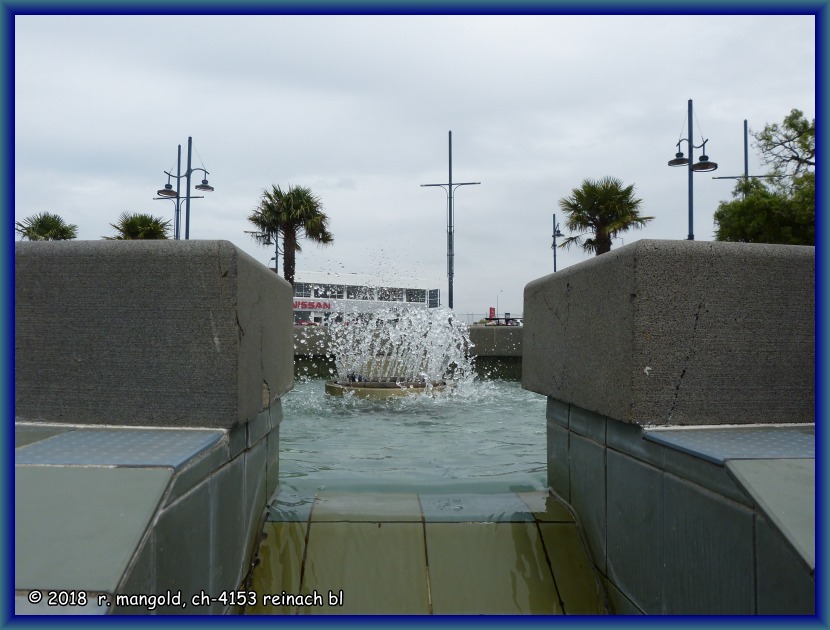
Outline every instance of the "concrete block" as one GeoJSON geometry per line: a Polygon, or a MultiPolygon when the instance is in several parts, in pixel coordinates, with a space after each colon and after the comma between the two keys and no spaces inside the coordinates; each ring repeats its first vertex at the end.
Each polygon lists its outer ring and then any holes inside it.
{"type": "Polygon", "coordinates": [[[80,241],[15,243],[15,419],[54,423],[205,427],[227,428],[250,420],[293,385],[291,286],[227,241],[80,241]]]}
{"type": "Polygon", "coordinates": [[[815,334],[815,247],[711,242],[642,240],[534,281],[525,286],[522,387],[625,422],[653,425],[780,423],[812,422],[814,418],[815,334]]]}
{"type": "Polygon", "coordinates": [[[470,342],[474,345],[470,353],[476,356],[487,357],[491,356],[500,357],[522,357],[523,326],[491,326],[471,325],[469,329],[470,342]]]}
{"type": "Polygon", "coordinates": [[[326,355],[330,352],[330,332],[328,326],[293,326],[294,354],[299,355],[319,356],[326,355]]]}

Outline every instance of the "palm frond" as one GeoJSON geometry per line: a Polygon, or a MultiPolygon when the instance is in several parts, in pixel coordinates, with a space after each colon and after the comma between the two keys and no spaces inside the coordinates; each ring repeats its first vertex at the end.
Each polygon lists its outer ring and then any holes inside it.
{"type": "Polygon", "coordinates": [[[567,238],[562,245],[580,244],[585,251],[593,251],[598,255],[610,250],[611,238],[630,229],[639,229],[645,226],[653,217],[640,216],[639,211],[642,201],[634,196],[634,185],[624,186],[620,179],[608,176],[597,180],[584,179],[579,188],[575,188],[569,196],[559,200],[558,205],[565,213],[564,225],[568,231],[578,234],[567,238]],[[583,241],[579,238],[589,234],[594,236],[583,241]]]}

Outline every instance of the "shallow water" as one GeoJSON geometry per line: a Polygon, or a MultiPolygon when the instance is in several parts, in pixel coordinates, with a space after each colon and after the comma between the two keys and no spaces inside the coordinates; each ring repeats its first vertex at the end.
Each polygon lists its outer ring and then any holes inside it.
{"type": "Polygon", "coordinates": [[[358,399],[351,396],[333,397],[325,394],[323,378],[297,378],[294,389],[283,398],[284,419],[280,428],[280,469],[281,491],[313,496],[318,490],[403,490],[422,493],[451,491],[488,492],[538,490],[546,487],[545,398],[522,389],[516,381],[475,379],[434,396],[418,395],[377,400],[358,399]]]}
{"type": "Polygon", "coordinates": [[[470,378],[456,387],[432,396],[419,394],[382,400],[325,395],[323,378],[298,378],[294,389],[283,400],[284,419],[280,429],[280,490],[270,501],[251,584],[261,602],[245,611],[252,614],[606,614],[608,608],[572,511],[546,488],[546,442],[545,397],[522,390],[518,381],[470,378]],[[266,594],[324,594],[328,597],[310,605],[265,602],[266,594]]]}

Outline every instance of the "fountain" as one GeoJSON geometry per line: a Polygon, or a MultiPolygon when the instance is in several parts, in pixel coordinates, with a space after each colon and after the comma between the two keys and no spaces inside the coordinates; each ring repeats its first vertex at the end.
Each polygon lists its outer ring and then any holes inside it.
{"type": "Polygon", "coordinates": [[[402,306],[389,306],[366,313],[347,313],[338,321],[330,325],[330,351],[334,358],[336,377],[325,383],[325,390],[328,394],[338,396],[349,394],[365,398],[400,396],[410,394],[434,394],[473,376],[472,361],[467,352],[471,346],[467,326],[458,320],[451,311],[443,308],[414,308],[402,306]]]}

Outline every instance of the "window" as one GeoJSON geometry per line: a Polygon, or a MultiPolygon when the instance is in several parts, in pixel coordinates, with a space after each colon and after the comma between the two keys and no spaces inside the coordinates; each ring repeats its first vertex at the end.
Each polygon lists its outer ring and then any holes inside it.
{"type": "Polygon", "coordinates": [[[440,289],[433,289],[429,291],[429,295],[428,308],[436,308],[440,306],[440,289]]]}
{"type": "Polygon", "coordinates": [[[311,323],[311,311],[294,311],[294,324],[299,325],[305,325],[311,323]]]}
{"type": "Polygon", "coordinates": [[[383,301],[404,301],[404,289],[402,288],[383,287],[378,289],[378,300],[383,301]]]}
{"type": "Polygon", "coordinates": [[[323,284],[314,287],[314,297],[337,299],[344,299],[344,285],[335,285],[323,284]]]}
{"type": "Polygon", "coordinates": [[[296,282],[294,288],[294,297],[312,297],[312,284],[308,283],[304,283],[296,282]]]}
{"type": "Polygon", "coordinates": [[[406,301],[410,303],[426,303],[426,290],[422,289],[406,289],[406,301]]]}
{"type": "Polygon", "coordinates": [[[375,293],[372,287],[365,286],[347,285],[346,288],[346,295],[348,299],[357,300],[369,300],[375,298],[375,293]]]}

